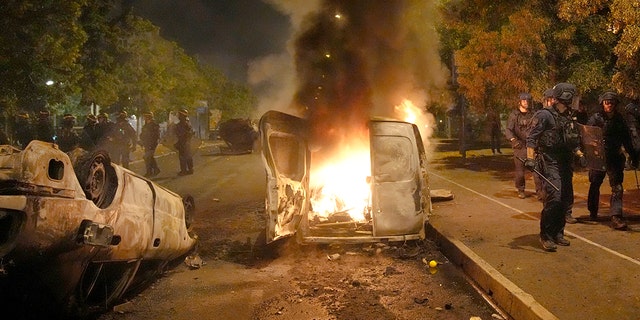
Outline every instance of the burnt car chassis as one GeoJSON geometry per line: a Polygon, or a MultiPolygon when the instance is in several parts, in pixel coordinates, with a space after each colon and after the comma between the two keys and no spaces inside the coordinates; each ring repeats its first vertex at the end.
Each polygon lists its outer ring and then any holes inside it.
{"type": "Polygon", "coordinates": [[[131,171],[110,162],[108,154],[103,151],[89,153],[79,149],[67,154],[59,150],[55,144],[33,140],[23,151],[4,144],[0,146],[0,302],[4,310],[8,307],[30,314],[46,314],[50,316],[81,317],[104,311],[116,304],[124,295],[146,285],[167,267],[195,249],[197,239],[191,228],[194,205],[192,196],[183,197],[131,171]]]}

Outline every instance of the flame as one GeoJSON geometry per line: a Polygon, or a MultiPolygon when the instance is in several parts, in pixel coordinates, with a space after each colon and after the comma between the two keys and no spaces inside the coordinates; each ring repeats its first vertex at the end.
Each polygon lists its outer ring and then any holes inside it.
{"type": "Polygon", "coordinates": [[[311,202],[315,217],[326,220],[334,213],[348,213],[353,221],[366,221],[365,214],[370,205],[370,189],[369,180],[371,167],[369,147],[368,142],[362,141],[356,145],[347,146],[330,158],[332,160],[313,168],[310,179],[313,196],[311,202]]]}
{"type": "MultiPolygon", "coordinates": [[[[308,218],[323,222],[329,220],[332,215],[341,213],[348,214],[351,219],[356,222],[366,222],[370,218],[371,196],[371,160],[368,133],[365,138],[348,139],[352,142],[348,145],[343,146],[334,154],[326,157],[324,163],[313,164],[310,179],[312,194],[311,199],[312,213],[308,218]]],[[[422,129],[428,129],[427,118],[424,112],[408,99],[404,99],[399,105],[394,107],[394,113],[396,118],[407,122],[416,124],[421,127],[420,123],[423,123],[421,130],[422,137],[426,137],[422,129]]]]}

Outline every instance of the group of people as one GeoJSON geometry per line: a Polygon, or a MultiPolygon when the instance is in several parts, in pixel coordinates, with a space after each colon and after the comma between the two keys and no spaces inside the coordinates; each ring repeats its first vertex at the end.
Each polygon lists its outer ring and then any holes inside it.
{"type": "MultiPolygon", "coordinates": [[[[126,111],[122,111],[117,114],[115,122],[111,121],[108,114],[104,113],[87,115],[82,129],[79,133],[74,129],[76,122],[76,117],[70,114],[63,115],[59,130],[55,130],[48,111],[41,111],[36,122],[31,123],[29,113],[23,112],[17,115],[14,133],[14,139],[17,146],[23,149],[33,140],[38,140],[57,143],[59,149],[65,152],[69,152],[79,147],[87,151],[104,150],[108,152],[112,161],[129,169],[131,151],[135,151],[138,143],[144,148],[143,159],[145,163],[145,177],[155,177],[160,171],[155,157],[155,153],[160,140],[160,126],[155,120],[153,112],[147,112],[143,113],[144,123],[138,138],[136,131],[128,120],[128,115],[126,111]]],[[[175,126],[175,133],[177,141],[174,145],[179,154],[180,166],[179,175],[193,174],[193,159],[190,145],[193,134],[193,130],[188,117],[188,112],[183,109],[178,112],[179,121],[175,126]]]]}
{"type": "Polygon", "coordinates": [[[587,166],[590,183],[587,204],[589,220],[598,220],[600,197],[600,188],[607,175],[611,189],[610,206],[611,228],[623,231],[627,226],[624,220],[622,204],[624,170],[628,155],[631,168],[637,168],[640,149],[640,135],[636,133],[639,128],[630,123],[630,119],[638,119],[631,114],[636,110],[640,117],[640,108],[630,103],[624,115],[618,108],[620,101],[616,93],[608,91],[600,95],[598,109],[586,118],[584,109],[572,109],[577,98],[576,87],[569,83],[559,83],[544,93],[543,109],[532,111],[531,95],[527,93],[520,94],[518,107],[509,114],[505,135],[512,145],[515,169],[514,180],[518,198],[525,198],[525,170],[532,171],[537,197],[543,204],[540,221],[540,242],[545,251],[556,251],[558,245],[567,246],[571,244],[564,236],[565,223],[576,223],[577,219],[572,216],[574,200],[572,179],[575,165],[587,166]],[[596,144],[600,145],[604,155],[585,156],[583,145],[583,135],[589,130],[595,132],[596,144]],[[597,156],[601,156],[602,163],[596,163],[597,156]]]}

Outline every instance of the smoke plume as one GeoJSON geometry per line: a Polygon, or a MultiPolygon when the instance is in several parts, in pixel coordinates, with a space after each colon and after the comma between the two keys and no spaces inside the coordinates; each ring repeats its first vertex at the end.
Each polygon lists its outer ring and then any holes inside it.
{"type": "MultiPolygon", "coordinates": [[[[395,107],[408,100],[423,109],[430,102],[438,88],[443,88],[448,73],[440,62],[437,52],[438,47],[434,21],[436,17],[435,0],[327,0],[317,1],[265,0],[290,16],[294,30],[288,53],[293,59],[294,75],[288,77],[294,86],[280,85],[280,91],[287,87],[293,98],[289,105],[296,110],[295,114],[303,116],[309,120],[312,146],[315,150],[326,150],[345,143],[366,134],[366,124],[371,117],[398,118],[395,107]]],[[[256,64],[255,70],[274,70],[263,64],[256,64]]],[[[271,57],[273,61],[285,61],[271,57]]],[[[268,72],[256,72],[264,76],[268,72]]]]}

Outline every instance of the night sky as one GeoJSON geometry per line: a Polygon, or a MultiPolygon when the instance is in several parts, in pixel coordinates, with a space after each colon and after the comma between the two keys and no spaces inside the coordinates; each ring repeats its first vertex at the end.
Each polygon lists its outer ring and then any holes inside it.
{"type": "Polygon", "coordinates": [[[223,71],[231,80],[245,82],[247,77],[247,64],[251,61],[267,55],[282,52],[290,33],[289,19],[269,5],[260,0],[135,0],[133,4],[135,13],[148,19],[161,28],[161,35],[167,39],[178,43],[190,55],[195,56],[202,62],[210,64],[223,71]]]}

